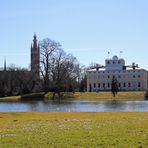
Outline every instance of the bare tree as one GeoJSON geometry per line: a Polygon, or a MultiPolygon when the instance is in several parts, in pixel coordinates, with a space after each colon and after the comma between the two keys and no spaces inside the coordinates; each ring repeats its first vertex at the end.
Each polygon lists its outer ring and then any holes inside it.
{"type": "Polygon", "coordinates": [[[62,97],[64,91],[65,92],[69,91],[69,88],[72,88],[73,82],[76,81],[77,77],[77,61],[75,57],[70,54],[66,54],[61,48],[52,59],[52,64],[51,71],[52,81],[53,91],[58,94],[59,98],[59,101],[62,97]]]}
{"type": "Polygon", "coordinates": [[[57,42],[48,38],[44,39],[40,42],[40,55],[41,53],[40,58],[41,58],[40,61],[41,65],[40,63],[41,66],[40,67],[41,74],[43,78],[44,84],[43,83],[44,87],[44,91],[47,92],[49,91],[50,75],[51,71],[51,67],[52,61],[51,61],[53,58],[55,54],[61,47],[60,43],[57,42]]]}
{"type": "Polygon", "coordinates": [[[86,85],[86,80],[87,82],[86,77],[86,72],[87,68],[83,65],[79,65],[78,68],[77,72],[78,70],[78,86],[79,90],[77,91],[84,92],[85,92],[87,86],[86,85]]]}

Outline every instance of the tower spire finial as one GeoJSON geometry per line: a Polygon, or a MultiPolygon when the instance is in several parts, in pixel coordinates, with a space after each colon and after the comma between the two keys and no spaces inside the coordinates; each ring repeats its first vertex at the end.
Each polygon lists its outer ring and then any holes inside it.
{"type": "Polygon", "coordinates": [[[36,38],[36,32],[34,32],[34,38],[36,38]]]}
{"type": "Polygon", "coordinates": [[[7,69],[6,62],[6,57],[4,60],[4,71],[8,70],[7,69]]]}

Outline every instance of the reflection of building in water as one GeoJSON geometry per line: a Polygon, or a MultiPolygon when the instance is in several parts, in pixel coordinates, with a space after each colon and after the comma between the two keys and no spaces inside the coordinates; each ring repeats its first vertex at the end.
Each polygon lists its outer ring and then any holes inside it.
{"type": "Polygon", "coordinates": [[[115,56],[111,59],[106,59],[105,62],[105,66],[101,66],[97,65],[93,67],[87,71],[87,91],[102,91],[111,90],[111,84],[113,76],[115,76],[118,82],[118,86],[119,90],[126,91],[139,91],[146,90],[147,88],[148,74],[147,70],[139,68],[137,64],[133,63],[132,65],[125,65],[125,60],[116,56],[115,56]]]}

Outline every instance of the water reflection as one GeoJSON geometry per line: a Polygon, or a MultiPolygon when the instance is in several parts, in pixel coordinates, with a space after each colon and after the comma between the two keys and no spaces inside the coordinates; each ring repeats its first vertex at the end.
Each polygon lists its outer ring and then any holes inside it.
{"type": "Polygon", "coordinates": [[[132,112],[136,111],[137,112],[147,112],[148,110],[148,101],[89,101],[83,100],[85,101],[65,101],[60,103],[60,104],[57,102],[46,102],[40,101],[14,102],[1,102],[0,105],[0,112],[56,112],[54,111],[59,112],[132,112]]]}

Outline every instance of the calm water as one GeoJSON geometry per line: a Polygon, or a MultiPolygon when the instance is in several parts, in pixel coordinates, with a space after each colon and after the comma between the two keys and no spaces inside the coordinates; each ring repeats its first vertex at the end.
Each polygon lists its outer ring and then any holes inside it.
{"type": "Polygon", "coordinates": [[[61,104],[53,102],[34,101],[30,102],[1,102],[0,105],[0,112],[56,112],[54,111],[59,112],[136,112],[148,112],[148,101],[107,101],[66,101],[61,103],[61,104]]]}

